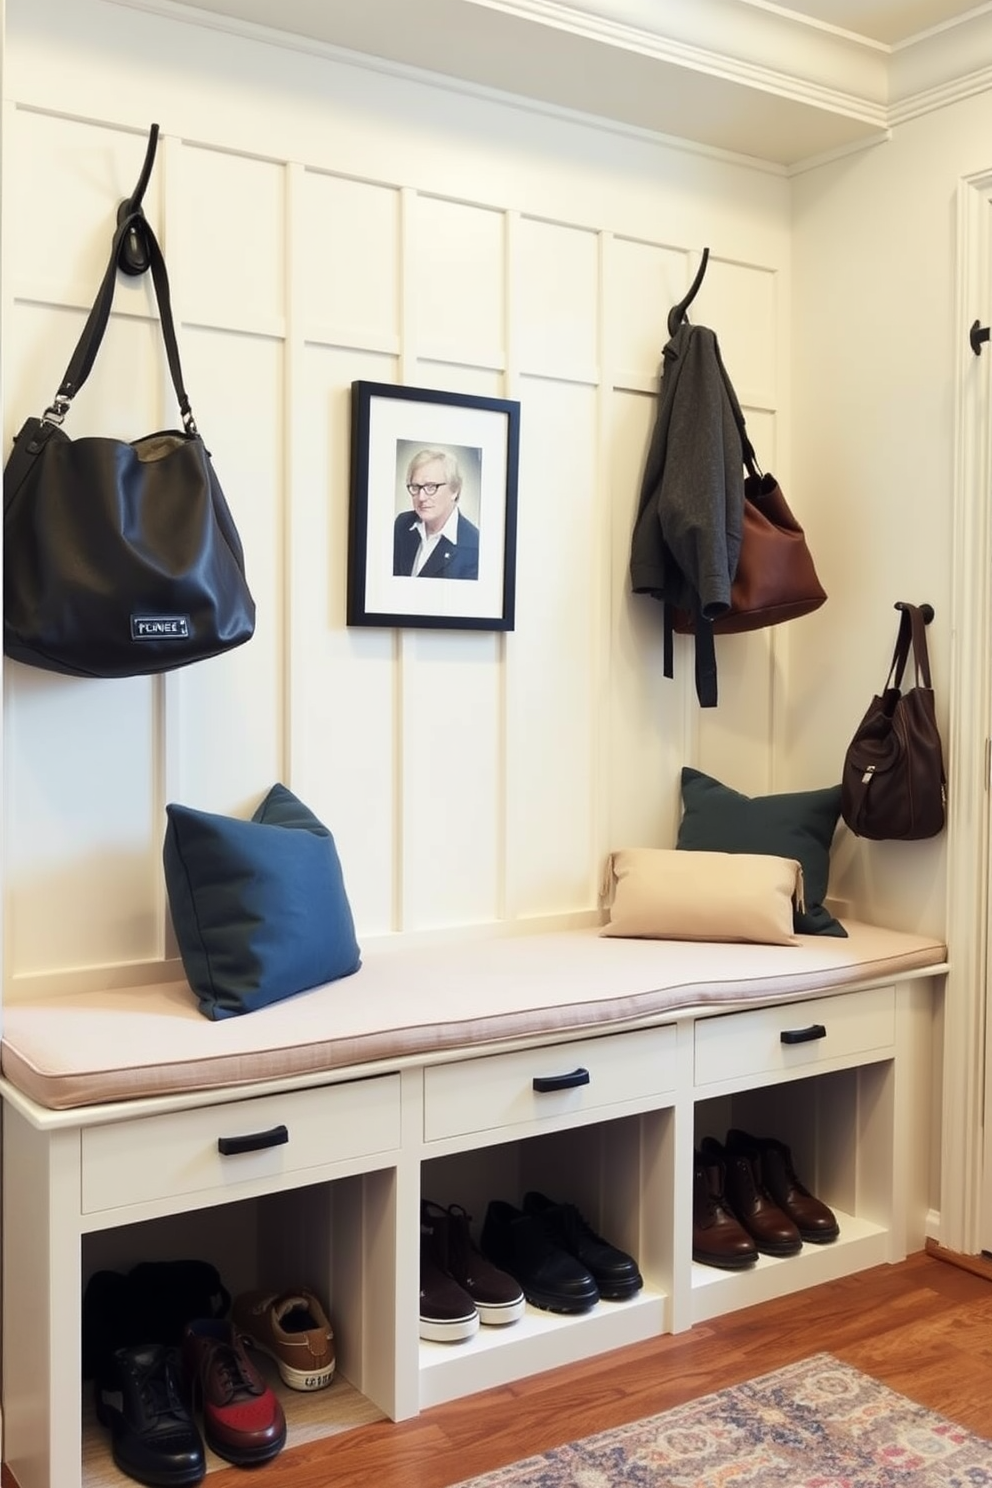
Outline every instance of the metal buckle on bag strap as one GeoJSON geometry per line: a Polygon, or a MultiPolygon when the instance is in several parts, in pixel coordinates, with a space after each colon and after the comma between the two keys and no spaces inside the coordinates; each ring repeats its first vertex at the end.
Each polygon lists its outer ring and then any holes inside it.
{"type": "Polygon", "coordinates": [[[71,398],[61,394],[57,394],[52,404],[47,408],[42,416],[41,422],[61,426],[71,406],[71,398]]]}

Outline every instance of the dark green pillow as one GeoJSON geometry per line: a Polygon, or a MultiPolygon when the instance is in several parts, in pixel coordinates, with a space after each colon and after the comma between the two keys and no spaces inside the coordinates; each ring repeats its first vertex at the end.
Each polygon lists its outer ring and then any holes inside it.
{"type": "Polygon", "coordinates": [[[163,856],[169,905],[184,969],[204,1014],[213,1021],[250,1012],[308,989],[352,974],[360,967],[360,954],[338,854],[330,831],[284,785],[274,785],[249,822],[169,804],[163,856]]]}
{"type": "Polygon", "coordinates": [[[676,845],[678,849],[763,854],[796,859],[803,865],[805,912],[794,911],[795,932],[846,937],[847,931],[823,906],[828,884],[831,844],[840,814],[841,785],[822,789],[749,798],[695,769],[685,767],[681,776],[683,811],[676,845]]]}

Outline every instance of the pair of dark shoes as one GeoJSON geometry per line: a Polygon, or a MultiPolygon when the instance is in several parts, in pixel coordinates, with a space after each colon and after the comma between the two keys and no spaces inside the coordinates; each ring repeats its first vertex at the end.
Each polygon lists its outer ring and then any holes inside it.
{"type": "Polygon", "coordinates": [[[740,1129],[730,1129],[724,1146],[711,1136],[704,1139],[694,1161],[693,1259],[726,1269],[738,1269],[754,1263],[759,1253],[780,1257],[796,1255],[805,1242],[820,1244],[832,1242],[840,1233],[835,1214],[802,1183],[795,1171],[789,1146],[776,1138],[757,1138],[740,1129]]]}
{"type": "Polygon", "coordinates": [[[561,1313],[586,1312],[601,1299],[626,1300],[644,1285],[635,1260],[596,1233],[573,1203],[556,1203],[536,1191],[526,1193],[522,1210],[505,1201],[495,1200],[489,1204],[481,1238],[482,1252],[519,1282],[528,1301],[541,1309],[561,1313]]]}
{"type": "Polygon", "coordinates": [[[181,1349],[159,1343],[120,1347],[105,1359],[96,1381],[95,1402],[98,1420],[110,1430],[113,1461],[126,1475],[153,1488],[179,1488],[200,1483],[206,1472],[205,1443],[219,1456],[240,1467],[267,1462],[279,1452],[286,1441],[286,1423],[280,1402],[247,1356],[241,1337],[231,1322],[207,1317],[187,1323],[181,1349]],[[197,1404],[202,1411],[203,1437],[197,1427],[192,1411],[197,1404]]]}
{"type": "Polygon", "coordinates": [[[525,1305],[524,1293],[514,1278],[491,1263],[474,1244],[470,1230],[471,1217],[461,1205],[445,1206],[423,1199],[421,1206],[420,1290],[420,1337],[434,1342],[456,1342],[472,1337],[478,1330],[480,1323],[499,1326],[514,1322],[523,1316],[525,1305]]]}

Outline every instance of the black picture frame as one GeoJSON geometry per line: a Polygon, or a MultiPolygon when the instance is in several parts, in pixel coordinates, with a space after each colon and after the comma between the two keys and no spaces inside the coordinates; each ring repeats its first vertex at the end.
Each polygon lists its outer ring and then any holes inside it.
{"type": "Polygon", "coordinates": [[[358,380],[352,383],[352,432],[347,598],[347,625],[509,631],[514,627],[520,404],[516,401],[358,380]],[[422,547],[423,536],[433,536],[433,544],[422,547]],[[428,480],[416,482],[418,472],[428,480]]]}

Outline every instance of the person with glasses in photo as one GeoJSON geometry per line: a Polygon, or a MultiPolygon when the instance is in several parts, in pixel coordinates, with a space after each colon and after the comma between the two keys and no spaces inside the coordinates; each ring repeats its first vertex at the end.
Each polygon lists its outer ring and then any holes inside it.
{"type": "Polygon", "coordinates": [[[430,577],[474,580],[478,578],[479,552],[479,530],[458,508],[463,479],[457,458],[449,452],[426,448],[417,452],[409,462],[406,475],[406,487],[412,501],[413,512],[402,513],[395,521],[393,572],[395,576],[430,577]]]}

